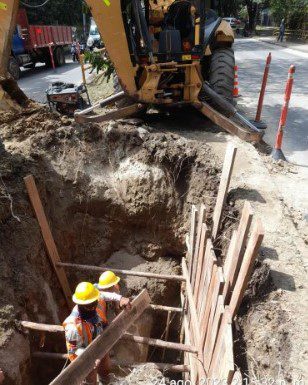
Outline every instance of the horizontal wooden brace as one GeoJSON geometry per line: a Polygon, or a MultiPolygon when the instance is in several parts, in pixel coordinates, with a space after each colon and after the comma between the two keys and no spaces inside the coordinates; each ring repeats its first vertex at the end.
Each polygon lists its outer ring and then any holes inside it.
{"type": "MultiPolygon", "coordinates": [[[[173,342],[169,342],[157,339],[139,336],[135,336],[127,333],[120,338],[123,340],[129,340],[138,343],[170,349],[184,351],[192,353],[196,353],[198,351],[195,347],[188,345],[173,342]]],[[[59,325],[53,325],[41,324],[28,321],[21,321],[21,325],[26,328],[34,330],[53,332],[64,332],[63,326],[59,325]]]]}
{"type": "Polygon", "coordinates": [[[110,270],[117,274],[121,274],[129,276],[135,276],[151,278],[166,280],[179,281],[184,282],[185,278],[181,275],[172,275],[158,274],[147,272],[138,271],[130,270],[115,269],[110,267],[105,267],[88,265],[69,263],[59,262],[58,261],[57,266],[61,267],[72,268],[78,270],[98,271],[101,272],[105,271],[110,270]]]}

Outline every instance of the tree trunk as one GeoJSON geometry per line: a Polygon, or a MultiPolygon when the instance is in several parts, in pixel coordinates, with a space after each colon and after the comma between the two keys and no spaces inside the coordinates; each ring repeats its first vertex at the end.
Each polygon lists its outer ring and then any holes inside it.
{"type": "Polygon", "coordinates": [[[245,0],[246,5],[249,18],[249,29],[250,31],[254,31],[255,27],[255,23],[257,11],[257,3],[256,3],[253,1],[249,0],[245,0]]]}

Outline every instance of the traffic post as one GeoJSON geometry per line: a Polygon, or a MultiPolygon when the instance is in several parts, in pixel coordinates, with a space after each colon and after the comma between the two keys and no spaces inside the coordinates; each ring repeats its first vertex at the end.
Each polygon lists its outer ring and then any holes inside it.
{"type": "Polygon", "coordinates": [[[261,120],[261,117],[264,99],[268,77],[271,61],[271,53],[269,53],[266,60],[266,65],[265,65],[263,77],[259,97],[257,109],[255,120],[254,119],[253,123],[257,128],[261,129],[265,129],[267,128],[267,124],[261,120]]]}
{"type": "Polygon", "coordinates": [[[277,131],[276,139],[274,148],[271,154],[274,160],[282,160],[287,161],[282,151],[281,146],[282,148],[283,133],[286,123],[288,111],[289,103],[291,96],[293,84],[294,75],[295,71],[295,66],[291,65],[289,69],[287,82],[286,84],[284,102],[281,112],[281,114],[277,131]]]}
{"type": "Polygon", "coordinates": [[[238,67],[236,64],[234,67],[234,83],[233,94],[233,98],[238,98],[240,96],[239,93],[239,89],[238,72],[238,67]]]}

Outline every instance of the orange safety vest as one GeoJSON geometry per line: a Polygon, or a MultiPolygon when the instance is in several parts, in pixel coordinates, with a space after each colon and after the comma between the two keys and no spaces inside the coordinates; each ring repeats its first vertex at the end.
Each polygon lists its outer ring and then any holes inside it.
{"type": "MultiPolygon", "coordinates": [[[[92,341],[93,339],[92,330],[93,332],[93,325],[82,319],[79,315],[77,306],[75,306],[70,314],[62,324],[64,328],[68,325],[73,324],[75,327],[79,335],[82,339],[82,344],[85,349],[92,341]]],[[[103,299],[99,299],[96,309],[99,319],[99,323],[108,324],[106,313],[106,303],[103,299]]],[[[72,352],[77,348],[69,342],[71,341],[66,340],[66,344],[68,353],[68,358],[72,361],[78,356],[72,352]]]]}

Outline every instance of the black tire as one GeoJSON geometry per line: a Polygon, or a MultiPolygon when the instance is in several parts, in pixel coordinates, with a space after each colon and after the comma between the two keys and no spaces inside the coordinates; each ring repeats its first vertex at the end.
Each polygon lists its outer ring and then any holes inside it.
{"type": "Polygon", "coordinates": [[[57,67],[61,66],[65,64],[65,60],[64,51],[62,47],[57,47],[54,51],[54,58],[55,66],[57,67]]]}
{"type": "Polygon", "coordinates": [[[17,61],[14,57],[10,57],[8,65],[8,71],[12,76],[15,80],[19,80],[20,76],[20,69],[19,65],[17,61]]]}
{"type": "Polygon", "coordinates": [[[209,82],[213,89],[220,95],[233,104],[234,71],[235,61],[234,56],[234,52],[232,48],[221,48],[214,50],[211,57],[209,73],[209,82]]]}

